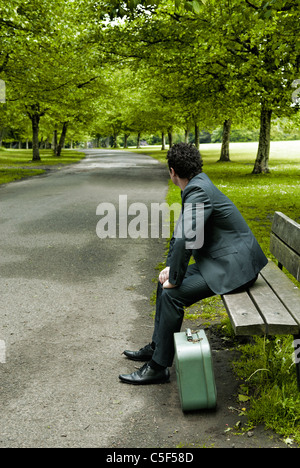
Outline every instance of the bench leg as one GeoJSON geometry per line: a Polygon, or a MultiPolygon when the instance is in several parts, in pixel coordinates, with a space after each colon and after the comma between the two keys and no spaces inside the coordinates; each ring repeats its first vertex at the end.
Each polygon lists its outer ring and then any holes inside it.
{"type": "Polygon", "coordinates": [[[300,392],[300,335],[295,335],[294,338],[295,357],[296,370],[297,376],[298,389],[300,392]]]}

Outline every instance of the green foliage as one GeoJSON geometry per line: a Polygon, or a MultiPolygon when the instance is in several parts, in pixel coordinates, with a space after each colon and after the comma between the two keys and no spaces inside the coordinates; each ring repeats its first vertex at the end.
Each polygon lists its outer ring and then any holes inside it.
{"type": "MultiPolygon", "coordinates": [[[[131,0],[123,2],[112,0],[105,2],[86,0],[60,2],[56,0],[13,0],[0,5],[0,30],[1,34],[0,77],[7,83],[7,105],[0,108],[0,137],[9,128],[9,138],[28,139],[30,134],[35,132],[35,150],[38,154],[38,131],[50,139],[53,132],[67,122],[70,139],[87,138],[91,135],[98,139],[111,136],[116,145],[121,134],[162,133],[166,134],[183,130],[188,133],[199,127],[211,131],[229,119],[233,120],[233,140],[240,141],[243,136],[235,125],[258,129],[260,112],[272,111],[274,116],[288,116],[299,125],[297,106],[291,106],[292,84],[298,76],[300,57],[300,45],[297,28],[299,13],[299,1],[228,0],[131,0]]],[[[253,139],[249,132],[245,135],[247,140],[253,139]]]]}
{"type": "Polygon", "coordinates": [[[292,105],[292,84],[297,77],[299,71],[300,51],[297,28],[299,13],[299,2],[271,1],[217,0],[176,0],[172,2],[159,1],[155,15],[140,14],[127,26],[124,47],[132,51],[132,56],[142,59],[146,74],[150,74],[153,81],[159,83],[155,87],[161,98],[179,106],[182,119],[182,127],[186,130],[197,125],[209,129],[221,125],[228,119],[243,125],[256,121],[256,127],[259,127],[259,114],[261,114],[260,140],[255,167],[255,173],[269,172],[268,164],[271,116],[294,116],[296,107],[292,105]]]}
{"type": "MultiPolygon", "coordinates": [[[[245,130],[233,129],[231,132],[230,137],[230,141],[233,142],[257,142],[259,138],[259,131],[257,130],[245,130]]],[[[220,143],[222,142],[223,134],[223,127],[219,127],[213,131],[212,134],[212,142],[215,143],[220,143]]]]}
{"type": "Polygon", "coordinates": [[[258,338],[254,338],[254,343],[246,345],[240,346],[241,358],[233,363],[234,370],[239,378],[244,381],[243,388],[243,393],[247,388],[247,393],[251,396],[250,403],[250,408],[247,413],[249,425],[255,425],[262,424],[285,437],[291,437],[296,443],[300,444],[300,395],[297,386],[295,367],[293,358],[294,354],[293,341],[293,337],[274,337],[274,339],[258,338]]]}
{"type": "Polygon", "coordinates": [[[33,158],[39,160],[38,138],[41,120],[46,118],[52,123],[52,134],[57,126],[61,127],[63,122],[67,122],[72,130],[72,125],[78,129],[85,120],[85,126],[89,122],[95,97],[99,95],[99,85],[103,90],[101,53],[97,43],[91,38],[94,24],[88,16],[91,11],[91,2],[69,0],[62,2],[55,0],[29,0],[25,2],[21,0],[15,0],[7,6],[0,6],[3,15],[0,21],[1,36],[5,37],[0,54],[0,72],[7,85],[7,105],[0,109],[1,115],[6,114],[6,125],[10,127],[12,119],[14,127],[18,121],[18,133],[20,137],[28,132],[25,122],[27,118],[31,119],[33,138],[33,158]]]}

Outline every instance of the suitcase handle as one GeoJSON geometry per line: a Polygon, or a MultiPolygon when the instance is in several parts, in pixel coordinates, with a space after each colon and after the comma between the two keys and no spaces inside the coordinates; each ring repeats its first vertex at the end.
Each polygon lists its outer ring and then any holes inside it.
{"type": "Polygon", "coordinates": [[[195,340],[192,333],[191,329],[187,328],[189,329],[186,329],[186,333],[187,339],[189,342],[198,342],[202,340],[202,338],[200,338],[198,332],[196,332],[196,333],[198,337],[199,338],[195,340]]]}
{"type": "Polygon", "coordinates": [[[193,341],[193,336],[191,330],[192,329],[187,328],[189,329],[186,329],[187,340],[189,341],[193,341]]]}

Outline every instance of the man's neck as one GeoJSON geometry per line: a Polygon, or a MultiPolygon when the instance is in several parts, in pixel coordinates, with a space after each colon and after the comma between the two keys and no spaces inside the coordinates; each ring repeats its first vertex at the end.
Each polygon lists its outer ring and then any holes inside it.
{"type": "Polygon", "coordinates": [[[189,183],[189,179],[184,179],[178,178],[178,185],[183,192],[184,190],[188,184],[189,183]]]}

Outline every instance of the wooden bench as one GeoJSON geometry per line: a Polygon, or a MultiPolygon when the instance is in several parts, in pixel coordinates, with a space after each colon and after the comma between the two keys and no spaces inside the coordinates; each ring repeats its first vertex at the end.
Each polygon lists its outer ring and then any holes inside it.
{"type": "MultiPolygon", "coordinates": [[[[266,335],[293,335],[296,341],[300,339],[300,291],[282,270],[284,266],[296,280],[300,282],[300,225],[280,212],[275,212],[271,234],[270,251],[278,261],[278,267],[271,260],[261,272],[256,283],[250,289],[240,293],[223,295],[222,298],[231,321],[235,334],[239,336],[266,335]]],[[[298,387],[300,391],[300,362],[296,358],[296,364],[298,387]]]]}

